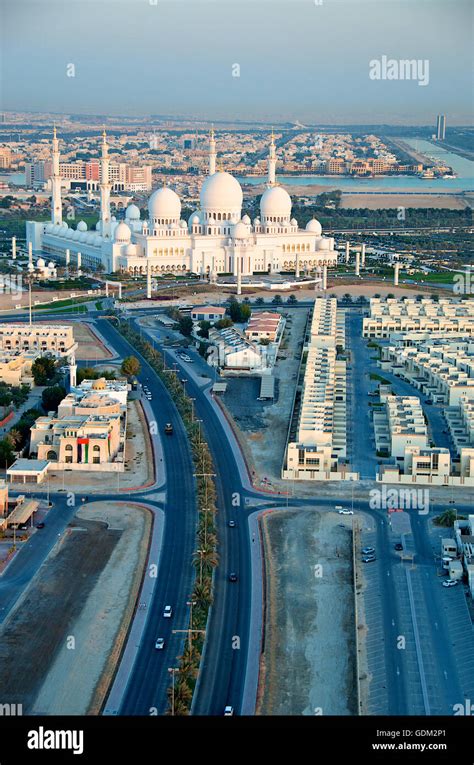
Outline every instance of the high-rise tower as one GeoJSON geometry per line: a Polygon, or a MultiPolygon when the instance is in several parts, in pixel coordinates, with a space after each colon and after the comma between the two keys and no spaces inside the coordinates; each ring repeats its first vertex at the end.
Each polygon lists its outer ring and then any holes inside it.
{"type": "Polygon", "coordinates": [[[437,130],[436,134],[437,140],[441,141],[445,141],[446,120],[446,116],[443,114],[437,116],[437,130]]]}

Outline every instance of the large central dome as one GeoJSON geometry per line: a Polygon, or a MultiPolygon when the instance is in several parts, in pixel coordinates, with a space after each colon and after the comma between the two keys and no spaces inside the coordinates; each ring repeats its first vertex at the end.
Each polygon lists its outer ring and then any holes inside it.
{"type": "Polygon", "coordinates": [[[203,211],[212,213],[216,212],[238,212],[240,217],[240,212],[243,200],[243,195],[241,187],[238,181],[230,174],[226,172],[216,172],[208,177],[202,185],[200,196],[200,206],[203,211]]]}
{"type": "Polygon", "coordinates": [[[150,220],[158,222],[164,222],[172,220],[179,220],[181,212],[181,203],[177,194],[167,186],[163,187],[155,191],[150,197],[148,201],[148,209],[150,220]]]}

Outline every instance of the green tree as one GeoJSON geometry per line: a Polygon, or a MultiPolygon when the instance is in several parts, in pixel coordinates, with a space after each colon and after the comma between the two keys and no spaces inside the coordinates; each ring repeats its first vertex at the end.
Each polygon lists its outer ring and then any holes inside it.
{"type": "Polygon", "coordinates": [[[258,297],[255,302],[257,306],[258,305],[263,305],[265,302],[263,297],[258,297]]]}
{"type": "Polygon", "coordinates": [[[42,403],[45,411],[57,411],[59,404],[65,396],[66,394],[65,388],[61,385],[56,385],[49,387],[45,388],[42,394],[42,403]]]}
{"type": "Polygon", "coordinates": [[[186,337],[190,337],[192,332],[193,326],[193,322],[190,316],[182,316],[179,321],[179,330],[182,335],[186,337]]]}
{"type": "Polygon", "coordinates": [[[215,328],[220,330],[221,329],[229,328],[229,327],[233,326],[233,321],[228,317],[224,317],[224,318],[217,321],[214,325],[215,328]]]}
{"type": "Polygon", "coordinates": [[[41,386],[46,385],[54,378],[56,371],[55,362],[53,358],[46,356],[41,356],[35,360],[32,366],[32,373],[35,385],[41,386]]]}
{"type": "Polygon", "coordinates": [[[260,344],[263,346],[268,346],[270,343],[270,339],[268,338],[261,338],[260,340],[260,344]]]}
{"type": "Polygon", "coordinates": [[[278,294],[273,297],[272,302],[275,305],[279,305],[283,303],[281,296],[278,294]]]}
{"type": "Polygon", "coordinates": [[[9,406],[12,400],[12,395],[8,389],[0,389],[0,405],[3,409],[2,416],[2,420],[6,414],[6,407],[9,406]]]}
{"type": "Polygon", "coordinates": [[[133,356],[127,356],[123,361],[121,367],[121,373],[128,377],[132,377],[138,375],[141,368],[139,360],[133,356]]]}
{"type": "Polygon", "coordinates": [[[293,304],[297,303],[297,298],[294,296],[296,295],[291,294],[288,298],[287,303],[289,304],[293,304]]]}
{"type": "Polygon", "coordinates": [[[200,330],[199,328],[198,334],[200,337],[207,338],[209,337],[209,330],[211,326],[211,322],[204,320],[203,320],[199,322],[200,330]]]}
{"type": "Polygon", "coordinates": [[[10,441],[6,438],[0,440],[0,467],[8,467],[15,461],[15,457],[12,445],[10,441]]]}
{"type": "Polygon", "coordinates": [[[240,322],[247,322],[250,318],[252,312],[250,304],[246,303],[241,303],[240,306],[240,322]]]}

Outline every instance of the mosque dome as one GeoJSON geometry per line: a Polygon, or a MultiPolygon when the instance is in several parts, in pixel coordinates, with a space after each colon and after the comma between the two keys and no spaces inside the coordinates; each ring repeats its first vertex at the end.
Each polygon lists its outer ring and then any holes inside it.
{"type": "Polygon", "coordinates": [[[326,238],[323,238],[318,242],[318,246],[317,244],[319,250],[329,250],[330,248],[330,239],[326,238]]]}
{"type": "Polygon", "coordinates": [[[44,259],[40,257],[37,261],[37,268],[44,268],[45,266],[45,261],[44,259]]]}
{"type": "Polygon", "coordinates": [[[292,218],[290,222],[292,226],[297,226],[298,224],[296,219],[294,218],[292,218]]]}
{"type": "Polygon", "coordinates": [[[126,246],[125,251],[125,255],[132,256],[136,255],[136,245],[130,243],[126,246]]]}
{"type": "Polygon", "coordinates": [[[68,228],[67,232],[66,233],[66,238],[68,239],[72,239],[75,232],[74,231],[74,230],[68,228]]]}
{"type": "Polygon", "coordinates": [[[249,232],[247,227],[243,221],[239,221],[233,228],[233,235],[234,239],[245,239],[249,237],[249,232]]]}
{"type": "Polygon", "coordinates": [[[101,224],[100,220],[96,223],[95,227],[96,231],[100,231],[101,229],[101,224]]]}
{"type": "Polygon", "coordinates": [[[185,220],[181,220],[179,226],[180,224],[180,228],[184,229],[187,228],[187,224],[185,220]]]}
{"type": "Polygon", "coordinates": [[[270,217],[283,218],[281,217],[289,218],[292,204],[291,199],[287,191],[280,186],[273,186],[275,187],[268,188],[261,197],[260,206],[260,210],[262,217],[266,218],[270,217]]]}
{"type": "Polygon", "coordinates": [[[55,226],[51,223],[48,223],[45,228],[45,232],[47,233],[51,233],[53,231],[54,227],[55,226]]]}
{"type": "Polygon", "coordinates": [[[199,225],[201,221],[200,222],[200,217],[198,213],[197,212],[193,212],[195,213],[192,213],[189,219],[189,224],[192,225],[199,225]]]}
{"type": "Polygon", "coordinates": [[[122,221],[116,226],[114,233],[114,241],[122,243],[129,243],[131,236],[131,231],[128,225],[122,221]]]}
{"type": "Polygon", "coordinates": [[[317,236],[321,236],[322,232],[322,227],[320,223],[317,219],[314,218],[309,221],[308,222],[306,226],[306,230],[311,232],[317,235],[317,236]]]}
{"type": "Polygon", "coordinates": [[[83,232],[87,231],[87,223],[86,225],[85,221],[81,220],[77,225],[77,230],[83,232]]]}
{"type": "Polygon", "coordinates": [[[148,209],[150,220],[169,219],[179,219],[181,212],[181,203],[178,195],[173,190],[166,186],[155,191],[150,197],[148,201],[148,209]]]}
{"type": "Polygon", "coordinates": [[[130,204],[127,208],[125,214],[125,218],[128,220],[135,221],[140,220],[140,210],[137,205],[133,204],[130,204]]]}
{"type": "Polygon", "coordinates": [[[240,212],[243,200],[243,195],[241,187],[238,181],[230,174],[226,172],[217,172],[207,177],[202,186],[200,194],[200,204],[202,209],[208,211],[236,211],[240,212]]]}
{"type": "Polygon", "coordinates": [[[94,246],[100,246],[102,242],[102,237],[100,234],[96,234],[94,238],[94,246]]]}
{"type": "Polygon", "coordinates": [[[246,214],[245,214],[242,219],[242,222],[246,225],[250,225],[251,221],[249,216],[246,214]]]}

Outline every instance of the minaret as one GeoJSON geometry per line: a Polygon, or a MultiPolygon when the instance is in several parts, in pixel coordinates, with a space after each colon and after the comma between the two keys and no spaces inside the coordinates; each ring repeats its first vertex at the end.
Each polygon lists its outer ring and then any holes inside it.
{"type": "Polygon", "coordinates": [[[111,238],[111,226],[110,197],[111,185],[109,181],[109,159],[105,128],[104,128],[102,136],[101,171],[100,194],[100,209],[101,233],[104,238],[111,238]]]}
{"type": "Polygon", "coordinates": [[[216,171],[216,144],[214,134],[214,130],[212,126],[210,133],[209,142],[209,175],[213,175],[216,171]]]}
{"type": "Polygon", "coordinates": [[[52,174],[51,181],[52,189],[51,212],[51,222],[54,224],[61,224],[62,220],[61,182],[60,169],[59,162],[60,158],[59,151],[59,144],[56,133],[56,127],[54,126],[53,130],[52,153],[52,174]]]}
{"type": "Polygon", "coordinates": [[[276,150],[275,146],[273,129],[272,128],[271,140],[269,152],[268,163],[268,185],[273,187],[276,183],[276,164],[277,160],[276,155],[276,150]]]}

